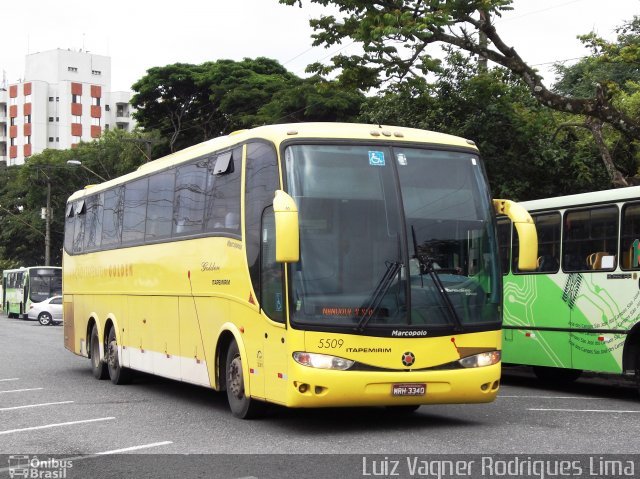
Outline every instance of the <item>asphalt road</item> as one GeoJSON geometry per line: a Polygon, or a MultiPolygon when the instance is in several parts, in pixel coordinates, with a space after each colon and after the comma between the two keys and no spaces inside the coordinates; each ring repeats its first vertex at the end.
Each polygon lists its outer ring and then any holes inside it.
{"type": "Polygon", "coordinates": [[[382,408],[295,410],[273,407],[264,419],[245,421],[234,418],[228,410],[225,394],[140,373],[131,385],[119,386],[92,378],[88,359],[77,357],[63,348],[63,326],[42,326],[35,322],[0,317],[0,478],[7,477],[9,460],[17,461],[18,456],[72,458],[75,466],[63,477],[86,477],[87,468],[96,466],[100,472],[90,471],[92,477],[124,477],[96,464],[94,453],[117,458],[119,467],[126,462],[132,477],[176,477],[172,468],[179,467],[181,477],[364,477],[377,471],[391,473],[394,458],[442,454],[471,459],[476,455],[538,455],[577,454],[594,455],[619,454],[618,458],[635,457],[636,473],[640,473],[640,461],[633,454],[640,453],[640,402],[635,385],[617,378],[589,377],[560,389],[543,388],[526,368],[506,370],[499,398],[493,404],[424,406],[409,416],[391,416],[382,408]],[[208,475],[197,475],[199,463],[207,464],[208,475]],[[368,458],[377,458],[381,462],[368,465],[368,458]],[[225,470],[221,476],[215,467],[225,470]],[[213,456],[218,467],[210,463],[213,456]],[[143,468],[149,475],[141,475],[143,468]]]}

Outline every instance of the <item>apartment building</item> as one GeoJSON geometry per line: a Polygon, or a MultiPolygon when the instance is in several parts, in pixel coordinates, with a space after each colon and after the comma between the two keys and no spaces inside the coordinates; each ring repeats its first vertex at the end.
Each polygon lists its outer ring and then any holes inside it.
{"type": "Polygon", "coordinates": [[[0,161],[8,166],[24,164],[26,158],[48,148],[57,149],[72,148],[82,141],[90,141],[100,137],[103,132],[111,128],[130,130],[134,128],[135,122],[131,116],[132,110],[130,106],[131,92],[111,92],[111,61],[110,57],[83,51],[57,49],[26,55],[24,77],[20,82],[0,84],[0,161]]]}

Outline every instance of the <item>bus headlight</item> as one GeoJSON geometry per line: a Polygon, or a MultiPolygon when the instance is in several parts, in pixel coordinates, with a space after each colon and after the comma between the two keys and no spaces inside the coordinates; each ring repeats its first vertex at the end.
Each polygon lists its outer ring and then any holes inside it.
{"type": "Polygon", "coordinates": [[[459,364],[466,368],[470,368],[483,367],[493,365],[499,363],[501,359],[501,351],[492,351],[488,352],[485,352],[464,358],[459,360],[459,364]]]}
{"type": "Polygon", "coordinates": [[[338,357],[328,355],[304,352],[294,352],[293,357],[296,362],[304,366],[322,369],[345,370],[349,369],[354,363],[354,361],[338,357]]]}

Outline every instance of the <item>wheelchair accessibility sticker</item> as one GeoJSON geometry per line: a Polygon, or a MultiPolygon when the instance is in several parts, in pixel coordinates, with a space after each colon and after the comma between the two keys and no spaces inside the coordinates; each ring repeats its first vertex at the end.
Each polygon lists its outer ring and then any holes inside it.
{"type": "Polygon", "coordinates": [[[384,166],[385,164],[384,152],[378,151],[370,151],[368,152],[369,160],[369,164],[372,166],[384,166]]]}

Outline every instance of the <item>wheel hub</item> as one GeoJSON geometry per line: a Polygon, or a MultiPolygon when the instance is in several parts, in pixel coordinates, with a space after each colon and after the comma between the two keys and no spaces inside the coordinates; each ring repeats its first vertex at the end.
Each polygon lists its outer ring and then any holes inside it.
{"type": "Polygon", "coordinates": [[[242,365],[241,360],[238,356],[232,360],[229,368],[227,386],[235,398],[242,399],[244,396],[244,385],[242,371],[242,365]]]}

